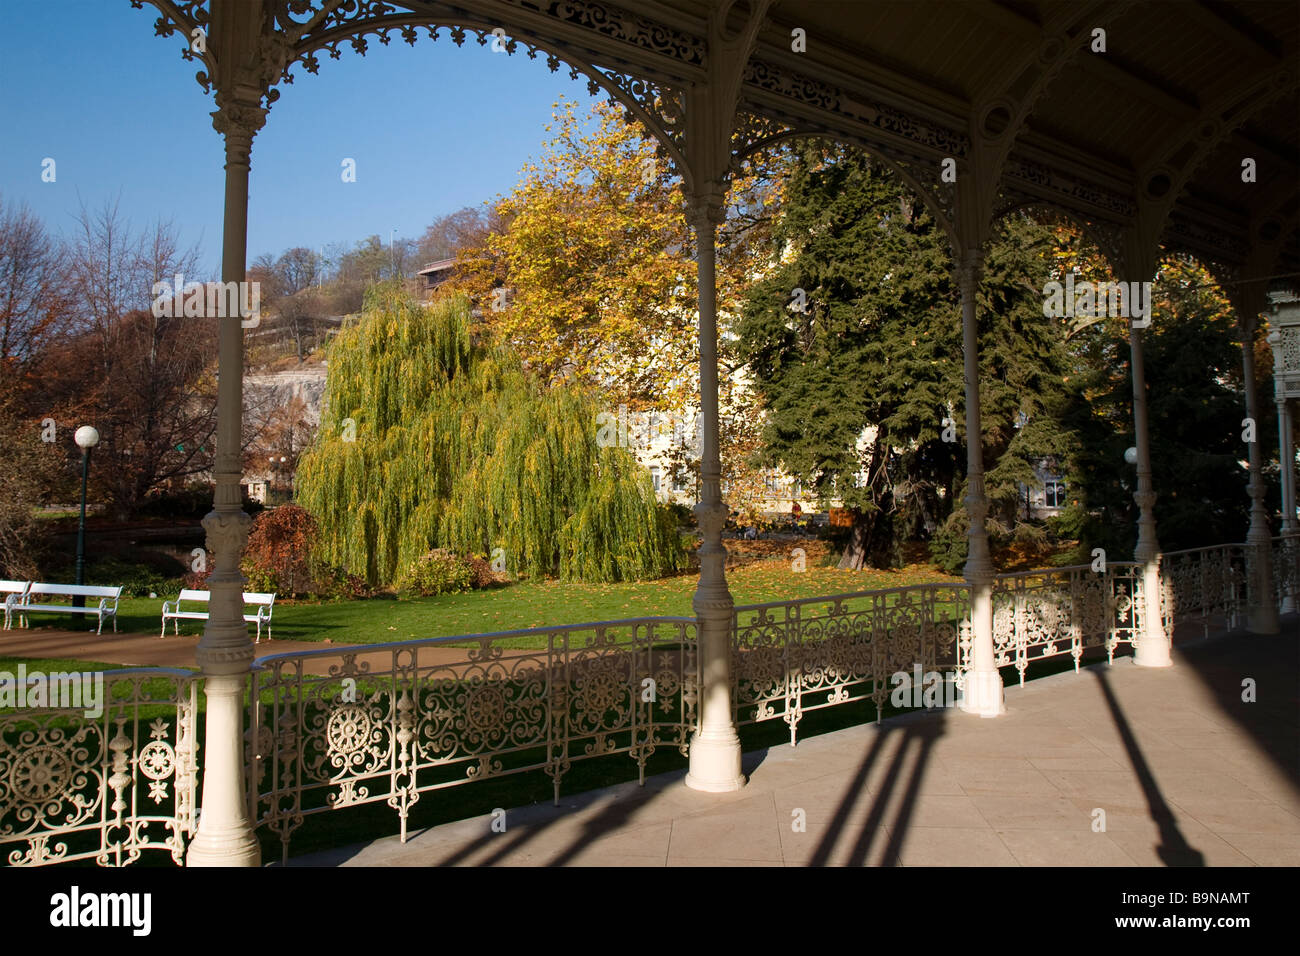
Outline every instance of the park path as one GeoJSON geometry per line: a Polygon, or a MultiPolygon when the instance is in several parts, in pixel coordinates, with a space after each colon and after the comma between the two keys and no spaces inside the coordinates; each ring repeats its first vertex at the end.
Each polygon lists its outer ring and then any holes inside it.
{"type": "MultiPolygon", "coordinates": [[[[0,631],[0,657],[54,658],[103,662],[128,667],[195,667],[197,646],[201,637],[197,634],[168,635],[164,638],[152,635],[106,633],[98,636],[92,630],[86,631],[39,627],[0,631]]],[[[258,658],[284,653],[328,650],[334,653],[312,658],[305,673],[322,675],[345,654],[358,651],[357,664],[369,663],[374,672],[391,669],[391,650],[366,651],[367,645],[333,645],[326,643],[277,640],[264,640],[254,647],[258,658]]],[[[427,647],[421,650],[421,662],[435,665],[465,662],[467,648],[427,647]]]]}

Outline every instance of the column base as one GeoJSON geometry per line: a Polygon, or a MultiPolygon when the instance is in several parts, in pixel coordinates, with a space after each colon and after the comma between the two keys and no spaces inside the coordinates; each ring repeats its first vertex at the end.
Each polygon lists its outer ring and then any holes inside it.
{"type": "Polygon", "coordinates": [[[1166,634],[1163,617],[1150,613],[1159,607],[1158,602],[1145,602],[1145,595],[1161,594],[1162,585],[1158,566],[1153,559],[1148,558],[1143,569],[1143,601],[1152,606],[1143,608],[1145,626],[1134,646],[1134,661],[1137,666],[1158,668],[1172,666],[1171,647],[1172,634],[1166,634]]]}
{"type": "Polygon", "coordinates": [[[705,792],[733,792],[746,786],[746,780],[741,770],[741,748],[739,739],[733,730],[729,735],[707,736],[698,732],[692,737],[689,753],[689,771],[685,779],[686,787],[705,792]]]}
{"type": "Polygon", "coordinates": [[[260,844],[250,831],[235,829],[216,834],[205,834],[200,823],[200,830],[186,852],[186,867],[261,867],[260,844]]]}
{"type": "Polygon", "coordinates": [[[1271,605],[1267,607],[1248,611],[1247,631],[1254,634],[1265,635],[1277,635],[1280,631],[1280,624],[1277,609],[1271,605]]]}
{"type": "Polygon", "coordinates": [[[967,713],[989,718],[999,716],[1005,713],[1004,690],[1000,673],[996,670],[988,671],[971,671],[966,674],[962,694],[958,706],[967,713]]]}
{"type": "Polygon", "coordinates": [[[1139,643],[1134,649],[1134,662],[1137,666],[1154,668],[1169,667],[1173,665],[1169,647],[1167,641],[1150,641],[1143,643],[1139,643]]]}

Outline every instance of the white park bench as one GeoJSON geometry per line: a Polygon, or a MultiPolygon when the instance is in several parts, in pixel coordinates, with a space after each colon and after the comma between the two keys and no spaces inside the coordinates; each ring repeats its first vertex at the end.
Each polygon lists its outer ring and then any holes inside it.
{"type": "Polygon", "coordinates": [[[21,626],[26,626],[26,619],[34,612],[95,615],[98,621],[97,633],[102,633],[103,620],[111,618],[116,633],[116,616],[123,587],[54,584],[48,583],[31,583],[21,601],[6,610],[19,615],[21,626]],[[100,598],[98,605],[79,607],[69,604],[39,603],[39,598],[65,598],[100,598]]]}
{"type": "Polygon", "coordinates": [[[3,599],[4,613],[4,630],[11,629],[11,622],[13,611],[22,601],[25,596],[30,585],[28,581],[0,580],[0,595],[3,599]]]}
{"type": "MultiPolygon", "coordinates": [[[[159,637],[164,637],[167,620],[171,619],[174,623],[174,634],[178,634],[180,619],[208,620],[210,613],[206,610],[183,610],[181,604],[185,602],[207,604],[210,599],[210,592],[206,590],[183,589],[175,601],[164,601],[162,611],[162,630],[159,637]]],[[[243,592],[243,601],[246,606],[252,606],[256,608],[255,614],[244,614],[244,622],[257,624],[257,637],[255,643],[260,642],[262,626],[265,622],[269,640],[271,633],[271,621],[273,606],[276,595],[272,593],[243,592]]]]}

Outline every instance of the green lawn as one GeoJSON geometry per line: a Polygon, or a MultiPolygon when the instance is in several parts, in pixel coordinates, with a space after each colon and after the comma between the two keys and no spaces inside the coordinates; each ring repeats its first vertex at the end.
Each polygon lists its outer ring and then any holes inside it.
{"type": "Polygon", "coordinates": [[[25,658],[0,656],[0,671],[11,675],[16,674],[20,664],[25,666],[29,674],[39,671],[46,673],[76,671],[95,671],[121,669],[121,665],[116,664],[57,658],[25,658]]]}
{"type": "MultiPolygon", "coordinates": [[[[377,599],[361,601],[313,603],[276,603],[273,632],[275,639],[340,644],[363,644],[502,631],[534,627],[651,616],[693,616],[691,602],[697,578],[692,574],[652,581],[615,584],[565,584],[551,581],[522,583],[491,590],[412,600],[377,599]]],[[[961,580],[917,565],[903,570],[850,572],[811,566],[802,572],[793,572],[788,561],[773,559],[738,569],[727,574],[736,605],[759,603],[938,582],[961,580]]],[[[131,633],[159,633],[162,599],[125,599],[120,603],[118,631],[131,633]]],[[[181,622],[182,633],[199,633],[200,622],[181,622]]],[[[56,621],[52,616],[42,616],[47,623],[56,621]]]]}

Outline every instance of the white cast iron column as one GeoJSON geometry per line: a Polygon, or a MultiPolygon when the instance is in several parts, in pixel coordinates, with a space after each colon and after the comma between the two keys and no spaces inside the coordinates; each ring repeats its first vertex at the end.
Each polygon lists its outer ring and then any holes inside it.
{"type": "Polygon", "coordinates": [[[1295,449],[1292,442],[1292,425],[1290,409],[1282,376],[1286,368],[1282,348],[1282,333],[1275,329],[1269,333],[1268,340],[1273,356],[1274,395],[1278,418],[1279,438],[1279,458],[1281,477],[1282,517],[1282,534],[1293,534],[1300,530],[1300,524],[1296,519],[1296,496],[1295,449]]]}
{"type": "Polygon", "coordinates": [[[1257,634],[1278,634],[1280,629],[1277,606],[1275,602],[1272,569],[1272,545],[1269,519],[1264,502],[1266,487],[1262,472],[1262,455],[1258,431],[1258,405],[1255,376],[1254,347],[1257,309],[1249,306],[1241,310],[1242,352],[1246,415],[1255,425],[1255,441],[1247,443],[1250,479],[1247,487],[1251,499],[1250,522],[1246,540],[1249,575],[1249,592],[1247,630],[1257,634]]]}
{"type": "MultiPolygon", "coordinates": [[[[1283,318],[1283,309],[1291,314],[1296,308],[1296,298],[1292,294],[1277,291],[1268,293],[1271,331],[1268,336],[1273,362],[1274,397],[1277,410],[1279,434],[1279,455],[1282,513],[1282,534],[1287,538],[1283,555],[1287,564],[1285,573],[1291,575],[1292,589],[1284,599],[1280,609],[1280,613],[1287,614],[1300,610],[1300,594],[1293,593],[1300,573],[1300,524],[1296,517],[1296,476],[1291,405],[1288,399],[1290,370],[1283,347],[1283,326],[1294,335],[1293,314],[1283,318]]],[[[1275,573],[1282,574],[1282,570],[1274,569],[1275,573]]]]}
{"type": "MultiPolygon", "coordinates": [[[[1282,553],[1284,561],[1293,562],[1296,549],[1300,547],[1300,538],[1296,538],[1298,528],[1295,516],[1295,477],[1294,462],[1295,450],[1292,443],[1292,426],[1289,406],[1279,382],[1275,382],[1275,403],[1277,412],[1279,432],[1279,460],[1281,485],[1282,521],[1281,532],[1286,538],[1282,553]]],[[[1297,611],[1297,597],[1289,590],[1283,597],[1278,614],[1289,614],[1297,611]]],[[[1270,336],[1270,345],[1275,335],[1280,343],[1280,333],[1272,332],[1270,336]]],[[[1275,569],[1275,573],[1281,573],[1280,569],[1275,569]]]]}
{"type": "Polygon", "coordinates": [[[699,726],[690,743],[687,785],[694,789],[712,792],[736,791],[746,784],[741,769],[741,747],[734,721],[731,691],[731,640],[734,602],[725,578],[726,551],[721,537],[727,514],[720,490],[720,460],[715,268],[715,235],[723,214],[722,187],[712,184],[691,199],[690,217],[696,235],[698,280],[700,391],[702,430],[701,469],[701,499],[695,509],[702,536],[700,551],[700,578],[692,604],[697,616],[701,676],[699,726]]]}
{"type": "MultiPolygon", "coordinates": [[[[259,866],[260,849],[248,819],[244,777],[244,695],[254,651],[243,616],[242,590],[245,583],[239,564],[252,519],[241,508],[243,329],[239,316],[219,318],[219,379],[214,508],[202,521],[215,565],[209,579],[210,613],[196,656],[205,681],[206,737],[201,762],[203,774],[200,825],[186,857],[188,866],[259,866]]],[[[213,113],[214,128],[225,136],[226,164],[222,281],[245,282],[247,214],[251,143],[256,132],[264,124],[266,110],[255,104],[225,102],[218,92],[218,110],[213,113]]]]}
{"type": "Polygon", "coordinates": [[[999,671],[994,664],[993,623],[991,592],[995,575],[990,556],[986,523],[989,503],[985,494],[982,443],[976,296],[982,267],[982,253],[966,252],[956,267],[962,311],[966,410],[967,468],[967,495],[964,501],[970,521],[968,533],[968,556],[963,573],[971,594],[972,666],[966,675],[961,707],[967,712],[985,717],[995,717],[1005,712],[1003,685],[999,671]]]}
{"type": "MultiPolygon", "coordinates": [[[[1279,456],[1282,516],[1281,533],[1288,538],[1283,553],[1284,560],[1294,565],[1296,549],[1300,548],[1300,538],[1295,537],[1300,528],[1296,520],[1295,463],[1295,449],[1292,442],[1292,423],[1282,373],[1285,367],[1281,344],[1282,338],[1281,332],[1275,329],[1269,333],[1268,340],[1273,356],[1274,392],[1279,434],[1279,456]]],[[[1279,611],[1280,615],[1294,613],[1297,609],[1297,597],[1290,592],[1284,596],[1279,611]]]]}
{"type": "Polygon", "coordinates": [[[1296,510],[1296,500],[1295,449],[1292,442],[1292,425],[1289,405],[1286,399],[1279,394],[1275,399],[1279,429],[1279,451],[1282,492],[1282,534],[1293,535],[1300,529],[1295,516],[1296,510]]]}
{"type": "Polygon", "coordinates": [[[1137,458],[1137,487],[1133,497],[1139,508],[1138,535],[1134,560],[1142,565],[1143,589],[1146,605],[1143,611],[1143,627],[1134,648],[1135,664],[1148,667],[1164,667],[1172,665],[1169,636],[1165,633],[1160,607],[1161,582],[1159,569],[1160,553],[1153,508],[1156,498],[1153,488],[1143,348],[1140,330],[1130,321],[1130,337],[1135,445],[1137,458]]]}

